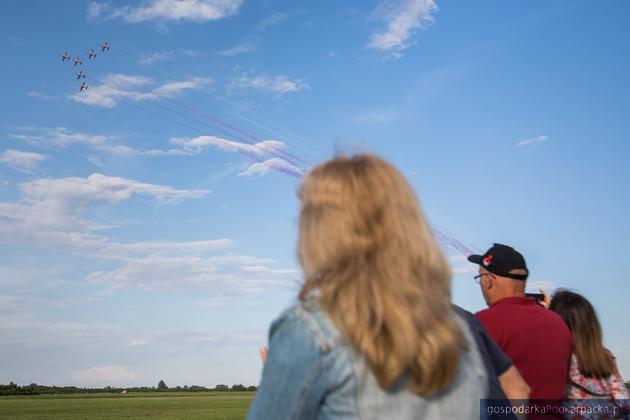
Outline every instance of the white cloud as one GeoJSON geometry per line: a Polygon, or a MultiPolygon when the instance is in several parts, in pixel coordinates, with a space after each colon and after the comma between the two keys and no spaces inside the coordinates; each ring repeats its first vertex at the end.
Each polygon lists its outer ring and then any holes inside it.
{"type": "Polygon", "coordinates": [[[254,144],[250,144],[232,141],[213,136],[200,136],[193,138],[174,138],[170,140],[172,144],[182,145],[184,151],[188,153],[199,153],[205,148],[209,146],[214,146],[224,150],[259,156],[268,153],[276,153],[285,147],[285,143],[274,140],[266,140],[258,142],[254,144]]]}
{"type": "Polygon", "coordinates": [[[261,22],[257,25],[256,24],[256,29],[259,31],[264,31],[268,28],[284,21],[287,19],[288,15],[284,13],[277,13],[268,17],[261,22]]]}
{"type": "MultiPolygon", "coordinates": [[[[220,252],[235,244],[231,239],[197,240],[177,242],[167,241],[139,241],[124,243],[92,232],[109,227],[84,218],[85,213],[100,204],[112,205],[131,200],[135,195],[146,196],[167,203],[204,196],[207,190],[183,190],[168,186],[146,183],[123,178],[94,174],[86,178],[74,177],[54,179],[40,179],[20,184],[17,188],[22,197],[16,202],[0,202],[0,242],[11,245],[23,245],[64,251],[102,261],[106,266],[99,266],[85,280],[107,286],[133,288],[143,291],[187,287],[202,287],[233,296],[258,293],[269,287],[288,287],[295,283],[300,271],[275,266],[274,260],[234,254],[209,256],[209,253],[220,252]]],[[[48,335],[73,336],[74,326],[62,331],[56,326],[54,332],[45,327],[48,335]]],[[[81,299],[73,302],[57,302],[61,304],[90,304],[89,300],[81,299]]],[[[123,341],[133,345],[141,345],[140,341],[128,337],[123,341]]],[[[106,340],[102,335],[92,331],[95,340],[106,340]]],[[[0,321],[0,336],[3,329],[0,321]]]]}
{"type": "Polygon", "coordinates": [[[545,142],[549,140],[549,137],[545,135],[542,135],[537,137],[529,139],[525,139],[518,142],[516,144],[517,147],[534,147],[540,145],[545,142]]]}
{"type": "Polygon", "coordinates": [[[170,97],[175,94],[182,91],[199,89],[212,82],[209,78],[196,77],[183,81],[171,81],[151,89],[147,89],[143,91],[133,90],[154,83],[150,78],[120,74],[109,74],[103,78],[102,84],[92,86],[86,91],[74,93],[68,97],[71,100],[89,105],[108,108],[113,108],[123,99],[130,99],[136,101],[158,100],[164,97],[170,97]]]}
{"type": "Polygon", "coordinates": [[[31,134],[11,134],[10,137],[23,141],[39,145],[46,144],[52,144],[60,146],[64,146],[75,143],[82,143],[94,146],[101,145],[115,138],[110,136],[83,134],[85,133],[75,133],[69,132],[67,128],[63,127],[50,128],[42,127],[23,127],[22,130],[31,134]]]}
{"type": "Polygon", "coordinates": [[[245,345],[249,346],[264,342],[267,338],[264,333],[259,330],[218,330],[216,331],[191,331],[163,332],[156,334],[151,341],[156,343],[156,345],[165,347],[172,350],[179,351],[189,351],[195,348],[198,348],[235,345],[239,347],[245,345]]]}
{"type": "Polygon", "coordinates": [[[138,242],[126,244],[124,243],[108,242],[104,247],[102,252],[106,255],[120,255],[144,253],[158,254],[169,253],[202,253],[219,250],[233,245],[234,241],[227,239],[219,239],[217,240],[206,240],[182,242],[138,242]]]}
{"type": "Polygon", "coordinates": [[[174,138],[170,140],[172,144],[180,145],[181,149],[157,150],[149,150],[143,154],[156,156],[163,155],[186,155],[199,154],[207,147],[216,147],[228,151],[241,153],[257,160],[267,155],[276,156],[266,160],[256,162],[237,175],[246,177],[261,176],[267,174],[270,169],[297,177],[301,177],[305,170],[281,157],[285,144],[282,142],[274,140],[266,140],[251,144],[232,141],[213,136],[200,136],[193,138],[174,138]]]}
{"type": "Polygon", "coordinates": [[[227,239],[203,240],[178,242],[162,241],[143,241],[123,243],[90,232],[103,226],[81,217],[87,206],[98,202],[113,204],[129,199],[136,194],[150,195],[159,200],[170,202],[186,198],[196,198],[208,192],[204,190],[178,190],[168,187],[95,174],[87,178],[42,179],[21,184],[19,189],[23,197],[20,203],[0,203],[0,237],[2,242],[14,245],[19,244],[71,252],[88,257],[120,262],[125,265],[110,272],[100,271],[91,274],[87,280],[105,283],[116,286],[129,286],[146,290],[175,287],[180,284],[204,286],[221,286],[239,293],[262,291],[263,287],[284,284],[287,275],[295,276],[296,271],[269,267],[273,260],[236,255],[205,257],[206,253],[221,251],[234,245],[234,241],[227,239]]]}
{"type": "Polygon", "coordinates": [[[110,5],[106,3],[99,3],[94,1],[88,3],[86,7],[87,16],[87,20],[91,22],[99,20],[103,15],[111,11],[110,5]]]}
{"type": "Polygon", "coordinates": [[[141,93],[127,89],[143,86],[151,83],[151,79],[140,76],[132,76],[121,74],[109,74],[103,78],[103,83],[95,86],[90,86],[88,90],[70,95],[68,98],[81,103],[108,108],[112,108],[117,105],[121,98],[133,98],[141,93]]]}
{"type": "Polygon", "coordinates": [[[218,54],[225,56],[233,56],[244,53],[252,52],[256,48],[256,44],[252,42],[248,42],[241,44],[229,49],[221,51],[218,54]]]}
{"type": "Polygon", "coordinates": [[[120,18],[126,22],[131,23],[137,23],[151,21],[165,22],[170,21],[182,21],[203,22],[221,19],[236,14],[243,0],[147,0],[142,2],[139,6],[133,7],[128,6],[116,9],[112,9],[108,4],[104,10],[103,5],[88,7],[88,18],[95,15],[99,17],[106,13],[108,14],[108,18],[120,18]]]}
{"type": "MultiPolygon", "coordinates": [[[[148,157],[167,156],[187,156],[199,154],[208,147],[215,147],[225,151],[237,152],[257,160],[267,155],[280,156],[285,148],[285,143],[274,140],[265,140],[252,144],[228,140],[213,136],[200,136],[192,138],[171,138],[170,143],[180,147],[165,149],[136,149],[123,145],[112,144],[113,136],[92,135],[83,133],[73,133],[62,127],[54,128],[48,128],[22,127],[26,134],[10,134],[13,138],[39,145],[48,144],[63,146],[73,144],[85,144],[97,151],[122,156],[144,156],[148,157]]],[[[282,158],[276,157],[267,161],[255,163],[238,176],[264,175],[271,169],[300,177],[304,170],[282,158]]],[[[163,85],[162,93],[167,95],[171,92],[186,88],[177,83],[163,85]]],[[[103,167],[103,163],[95,156],[87,156],[88,161],[98,167],[103,167]]]]}
{"type": "Polygon", "coordinates": [[[270,286],[290,286],[299,275],[299,271],[288,269],[275,269],[267,266],[273,260],[242,256],[216,256],[210,257],[183,255],[184,256],[151,255],[143,257],[128,259],[124,265],[112,271],[98,271],[88,275],[87,280],[93,283],[104,283],[119,287],[135,288],[142,290],[161,290],[185,287],[206,287],[236,294],[257,293],[270,286]]]}
{"type": "Polygon", "coordinates": [[[373,13],[380,20],[384,21],[386,25],[385,30],[371,35],[368,47],[384,52],[391,53],[396,57],[401,57],[401,51],[410,46],[410,39],[416,30],[423,29],[434,21],[432,14],[438,10],[436,3],[432,0],[383,0],[373,13]]]}
{"type": "MultiPolygon", "coordinates": [[[[141,155],[142,151],[137,150],[127,146],[114,144],[110,142],[116,138],[114,136],[94,135],[70,131],[64,127],[49,128],[45,127],[37,128],[29,126],[28,130],[23,128],[26,133],[10,134],[12,138],[33,144],[49,146],[51,145],[63,147],[75,144],[84,144],[95,150],[111,154],[128,156],[135,155],[141,155]]],[[[89,161],[97,166],[103,166],[95,157],[88,157],[89,161]]]]}
{"type": "Polygon", "coordinates": [[[33,172],[43,160],[47,158],[46,156],[38,153],[20,151],[12,149],[7,149],[0,156],[0,162],[16,170],[29,173],[33,172]]]}
{"type": "Polygon", "coordinates": [[[197,154],[193,152],[181,149],[177,149],[173,148],[174,149],[166,149],[168,150],[160,149],[152,149],[138,152],[144,156],[185,156],[195,154],[197,154]]]}
{"type": "Polygon", "coordinates": [[[303,175],[304,170],[298,167],[281,158],[276,157],[260,162],[256,162],[237,175],[247,177],[261,176],[267,174],[269,170],[274,169],[274,170],[290,174],[298,177],[303,175]]]}
{"type": "Polygon", "coordinates": [[[24,196],[32,200],[43,202],[51,200],[58,200],[62,202],[72,202],[74,205],[97,201],[116,203],[130,198],[134,195],[149,195],[163,202],[178,202],[184,199],[193,198],[199,198],[207,194],[209,190],[180,190],[167,186],[145,183],[133,180],[94,173],[87,178],[71,177],[56,179],[39,179],[21,184],[20,189],[24,196]]]}
{"type": "Polygon", "coordinates": [[[163,61],[170,61],[174,60],[173,53],[172,51],[166,51],[164,52],[156,52],[148,56],[144,55],[140,55],[138,60],[138,64],[143,65],[152,65],[158,62],[163,61]]]}
{"type": "MultiPolygon", "coordinates": [[[[246,330],[242,329],[230,330],[223,329],[205,330],[179,330],[173,331],[166,330],[160,331],[151,331],[150,333],[144,334],[142,338],[132,338],[127,340],[127,346],[145,346],[150,344],[155,351],[165,353],[187,353],[195,350],[231,346],[255,345],[266,340],[264,332],[257,330],[246,330]]],[[[212,305],[199,305],[200,307],[207,308],[217,307],[212,305]]],[[[118,340],[117,336],[114,340],[118,340]]]]}
{"type": "Polygon", "coordinates": [[[550,293],[551,293],[560,287],[556,283],[547,281],[527,281],[526,287],[528,293],[539,293],[539,290],[542,289],[550,293]]]}
{"type": "Polygon", "coordinates": [[[475,276],[478,272],[478,265],[469,262],[465,256],[459,255],[452,255],[448,258],[452,273],[455,276],[475,276]]]}
{"type": "Polygon", "coordinates": [[[234,89],[256,89],[280,93],[280,94],[299,91],[305,89],[310,89],[310,87],[300,79],[291,80],[286,76],[282,75],[274,76],[263,75],[253,77],[243,76],[230,80],[229,88],[234,89]]]}
{"type": "Polygon", "coordinates": [[[117,177],[110,177],[99,174],[94,174],[86,178],[73,177],[57,179],[40,179],[20,184],[19,188],[22,198],[18,203],[0,202],[0,241],[12,244],[20,244],[66,250],[77,254],[96,256],[103,258],[121,258],[131,255],[151,253],[196,253],[220,249],[231,245],[232,241],[225,239],[206,241],[176,242],[153,242],[119,243],[102,236],[92,234],[91,232],[111,227],[92,221],[83,219],[83,213],[88,206],[99,203],[116,204],[129,199],[136,195],[148,196],[164,203],[175,203],[185,199],[199,198],[207,194],[208,190],[181,190],[168,186],[145,183],[117,177]]]}
{"type": "Polygon", "coordinates": [[[42,216],[42,212],[22,206],[13,209],[25,212],[24,216],[7,217],[5,202],[0,204],[0,233],[4,235],[0,242],[15,245],[19,244],[28,246],[61,250],[88,257],[110,260],[126,261],[135,256],[148,254],[161,255],[200,254],[224,249],[235,243],[229,239],[222,239],[201,241],[175,242],[141,242],[123,243],[115,241],[103,236],[89,233],[92,229],[89,222],[79,219],[77,215],[72,215],[64,218],[57,215],[48,215],[42,216]],[[33,222],[35,215],[46,219],[33,222]]]}
{"type": "Polygon", "coordinates": [[[178,50],[159,51],[149,55],[141,54],[138,59],[138,64],[145,66],[150,66],[156,63],[166,61],[173,61],[178,57],[185,56],[191,58],[197,58],[201,55],[198,51],[191,49],[182,49],[178,50]]]}
{"type": "Polygon", "coordinates": [[[180,81],[168,82],[158,87],[152,91],[152,93],[160,96],[164,96],[169,97],[176,93],[186,90],[192,90],[197,89],[211,82],[206,78],[196,77],[189,80],[184,81],[180,81]]]}
{"type": "Polygon", "coordinates": [[[82,370],[75,371],[70,375],[73,380],[84,382],[103,382],[120,384],[120,382],[129,381],[135,379],[135,374],[127,366],[115,365],[113,366],[97,366],[82,370]]]}

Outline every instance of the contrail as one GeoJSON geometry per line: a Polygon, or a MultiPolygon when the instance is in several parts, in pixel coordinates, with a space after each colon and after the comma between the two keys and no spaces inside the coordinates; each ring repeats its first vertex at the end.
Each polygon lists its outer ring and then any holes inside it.
{"type": "MultiPolygon", "coordinates": [[[[137,107],[142,111],[160,119],[164,119],[187,128],[204,136],[208,136],[207,132],[193,126],[169,117],[169,116],[157,113],[132,101],[132,105],[137,107]]],[[[275,170],[297,178],[302,178],[304,174],[291,169],[272,164],[268,164],[269,167],[275,170]]],[[[258,154],[238,148],[235,151],[258,163],[263,163],[268,160],[258,154]]],[[[282,158],[277,158],[285,161],[282,158]]],[[[164,108],[170,111],[168,108],[164,108]]],[[[296,168],[300,170],[302,168],[296,168]]]]}
{"type": "MultiPolygon", "coordinates": [[[[239,134],[238,139],[246,142],[251,145],[255,145],[261,142],[262,140],[246,131],[213,116],[202,112],[185,104],[154,92],[153,90],[144,91],[140,90],[139,93],[144,94],[150,94],[156,97],[175,104],[187,110],[212,121],[239,134]],[[244,136],[252,140],[243,139],[243,136],[244,136]],[[253,139],[257,143],[251,143],[253,139]]],[[[303,160],[293,155],[289,152],[284,151],[276,147],[270,145],[262,149],[263,151],[288,162],[293,166],[305,172],[306,171],[303,164],[303,160]]],[[[118,91],[127,93],[128,91],[117,87],[101,80],[87,76],[85,78],[118,91]]],[[[175,113],[186,118],[190,118],[179,112],[168,108],[162,107],[169,112],[175,113]]],[[[229,134],[225,131],[213,126],[209,126],[216,130],[232,136],[234,134],[229,134]]]]}
{"type": "Polygon", "coordinates": [[[438,242],[439,243],[444,246],[450,247],[455,250],[460,254],[466,257],[474,253],[471,250],[458,240],[447,235],[437,229],[433,228],[432,230],[438,242]]]}

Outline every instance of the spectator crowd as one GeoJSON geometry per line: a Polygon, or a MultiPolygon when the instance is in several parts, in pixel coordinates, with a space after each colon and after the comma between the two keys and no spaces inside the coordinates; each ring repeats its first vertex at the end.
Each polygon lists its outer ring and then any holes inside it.
{"type": "Polygon", "coordinates": [[[522,254],[510,246],[496,243],[483,254],[467,256],[479,268],[475,280],[488,307],[474,314],[451,303],[451,276],[448,263],[435,239],[413,191],[399,171],[382,159],[368,154],[349,157],[337,157],[312,169],[303,181],[299,193],[300,205],[298,255],[305,279],[294,305],[284,311],[271,325],[268,346],[262,349],[264,365],[261,382],[249,412],[249,419],[465,419],[488,418],[630,418],[629,395],[610,350],[604,347],[601,326],[592,303],[575,291],[559,290],[551,296],[542,290],[538,300],[525,293],[530,271],[522,254]]]}

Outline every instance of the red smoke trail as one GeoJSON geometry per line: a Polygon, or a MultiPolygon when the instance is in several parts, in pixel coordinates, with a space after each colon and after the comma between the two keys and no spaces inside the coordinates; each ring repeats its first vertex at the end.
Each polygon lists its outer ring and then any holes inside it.
{"type": "MultiPolygon", "coordinates": [[[[210,120],[256,141],[256,144],[241,137],[240,139],[254,146],[262,140],[251,134],[243,130],[217,118],[209,114],[201,112],[196,109],[185,104],[154,92],[153,90],[148,90],[144,91],[140,90],[139,93],[144,94],[150,94],[155,96],[158,98],[168,101],[210,120]]],[[[293,166],[305,172],[305,168],[303,167],[304,161],[289,152],[286,152],[272,145],[268,145],[263,150],[272,155],[288,162],[293,166]]],[[[94,78],[86,76],[85,78],[109,87],[118,91],[127,93],[128,91],[117,87],[110,84],[94,78]]],[[[213,129],[225,133],[225,131],[212,127],[213,129]]],[[[165,108],[171,112],[178,113],[176,111],[165,108]]]]}
{"type": "MultiPolygon", "coordinates": [[[[131,103],[144,112],[148,113],[156,117],[156,118],[165,119],[194,131],[202,135],[207,136],[208,134],[196,127],[187,124],[164,115],[159,114],[134,102],[131,103]]],[[[292,176],[298,178],[303,178],[303,173],[298,172],[289,168],[285,168],[281,166],[272,164],[268,164],[269,167],[275,170],[292,176]]],[[[266,159],[255,153],[246,151],[235,147],[235,151],[257,162],[264,163],[266,159]]]]}
{"type": "Polygon", "coordinates": [[[447,235],[437,229],[433,228],[433,232],[437,240],[441,245],[450,247],[456,250],[457,252],[466,257],[474,253],[472,251],[458,240],[447,235]]]}

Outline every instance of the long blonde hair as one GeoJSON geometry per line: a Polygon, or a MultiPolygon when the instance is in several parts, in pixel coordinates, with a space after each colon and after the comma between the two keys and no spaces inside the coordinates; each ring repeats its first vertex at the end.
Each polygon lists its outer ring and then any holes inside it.
{"type": "Polygon", "coordinates": [[[381,387],[386,390],[405,374],[411,379],[410,391],[419,395],[428,395],[446,388],[453,380],[458,368],[461,353],[468,349],[467,341],[452,315],[449,267],[430,230],[412,190],[403,177],[393,166],[381,159],[370,155],[359,155],[351,157],[338,157],[314,168],[304,181],[299,194],[301,201],[299,245],[299,256],[305,275],[305,282],[300,293],[300,300],[316,298],[335,324],[356,350],[363,355],[381,387]]]}

